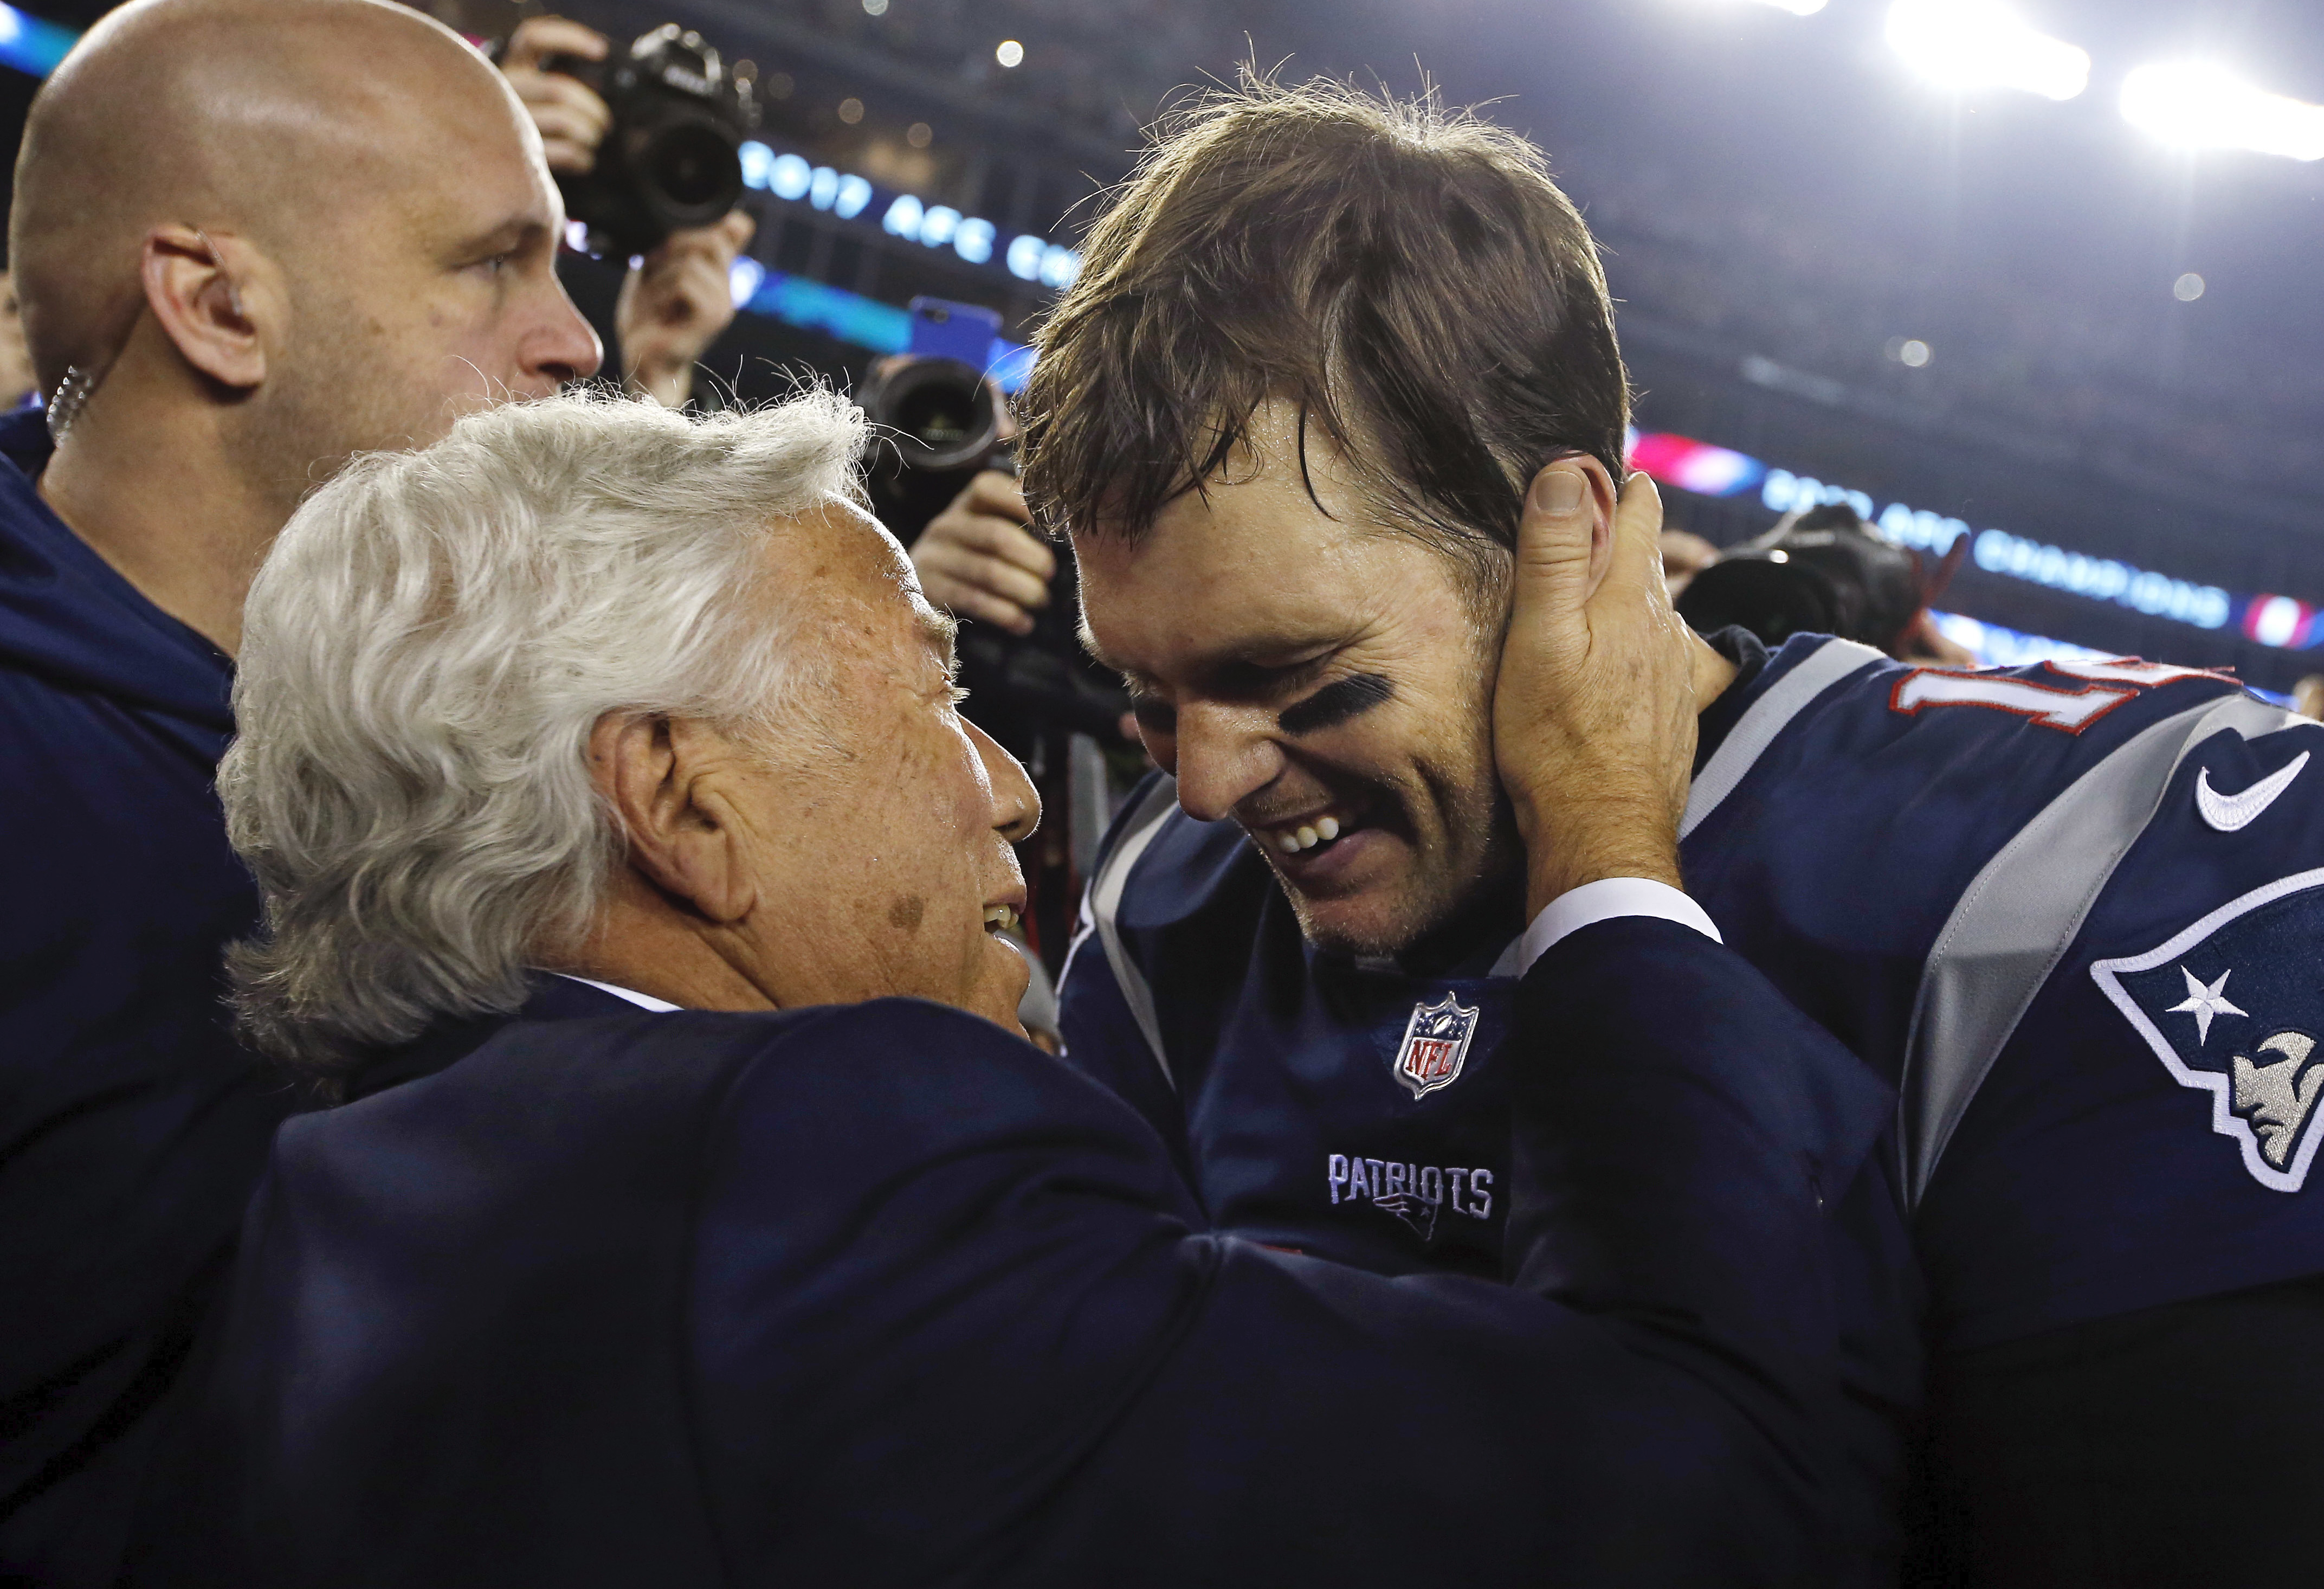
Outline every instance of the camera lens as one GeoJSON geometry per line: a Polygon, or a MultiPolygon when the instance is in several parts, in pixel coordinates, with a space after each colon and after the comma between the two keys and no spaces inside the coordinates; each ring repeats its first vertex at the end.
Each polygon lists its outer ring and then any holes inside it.
{"type": "Polygon", "coordinates": [[[954,359],[921,356],[903,362],[866,384],[858,398],[873,421],[896,432],[897,449],[907,469],[945,470],[973,466],[989,454],[998,439],[999,419],[990,389],[979,370],[954,359]]]}
{"type": "Polygon", "coordinates": [[[973,404],[961,401],[964,394],[933,385],[912,393],[899,405],[895,425],[934,452],[948,452],[971,434],[973,404]]]}
{"type": "Polygon", "coordinates": [[[641,173],[674,209],[690,210],[716,207],[722,213],[729,200],[727,186],[738,165],[733,145],[717,128],[701,122],[686,122],[662,130],[650,141],[641,162],[641,173]]]}

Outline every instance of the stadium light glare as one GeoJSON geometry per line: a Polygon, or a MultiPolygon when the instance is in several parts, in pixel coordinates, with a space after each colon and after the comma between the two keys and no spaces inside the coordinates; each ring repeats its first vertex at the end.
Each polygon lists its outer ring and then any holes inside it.
{"type": "Polygon", "coordinates": [[[1814,14],[1823,10],[1830,0],[1757,0],[1759,4],[1781,10],[1796,16],[1806,16],[1814,14]]]}
{"type": "Polygon", "coordinates": [[[1886,18],[1886,35],[1890,45],[1920,74],[1951,88],[2006,87],[2061,101],[2074,98],[2088,88],[2090,57],[2079,47],[2035,30],[1997,0],[1895,0],[1886,18]]]}
{"type": "Polygon", "coordinates": [[[2119,106],[2126,119],[2165,143],[2187,148],[2236,148],[2305,161],[2324,160],[2324,107],[2261,89],[2211,61],[2153,63],[2135,69],[2125,80],[2119,106]]]}

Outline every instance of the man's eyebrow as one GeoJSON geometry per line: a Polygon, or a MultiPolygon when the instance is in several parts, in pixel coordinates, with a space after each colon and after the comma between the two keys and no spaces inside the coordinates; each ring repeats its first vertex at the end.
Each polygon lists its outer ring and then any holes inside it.
{"type": "Polygon", "coordinates": [[[954,617],[930,605],[920,605],[916,608],[916,617],[922,637],[945,666],[948,676],[957,669],[955,645],[958,624],[954,617]]]}
{"type": "Polygon", "coordinates": [[[1127,678],[1127,671],[1119,666],[1104,651],[1084,617],[1076,625],[1076,638],[1091,660],[1100,667],[1127,678]]]}
{"type": "Polygon", "coordinates": [[[551,231],[545,222],[532,217],[513,217],[484,232],[474,235],[456,245],[455,253],[462,259],[478,259],[499,254],[521,251],[547,238],[551,231]]]}
{"type": "MultiPolygon", "coordinates": [[[[1213,679],[1244,675],[1244,688],[1262,676],[1280,674],[1312,665],[1320,656],[1292,664],[1258,659],[1277,657],[1287,651],[1295,652],[1308,649],[1312,645],[1331,648],[1335,642],[1327,639],[1287,642],[1280,638],[1248,641],[1204,657],[1189,665],[1190,672],[1213,679]]],[[[1139,677],[1108,656],[1084,622],[1079,629],[1079,639],[1085,651],[1096,664],[1121,677],[1134,694],[1142,685],[1139,677]]],[[[1149,681],[1143,688],[1153,688],[1149,681]]]]}

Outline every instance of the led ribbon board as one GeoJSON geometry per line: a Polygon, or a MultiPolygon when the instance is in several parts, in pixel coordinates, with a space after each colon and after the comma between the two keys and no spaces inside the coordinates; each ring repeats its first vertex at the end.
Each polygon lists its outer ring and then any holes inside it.
{"type": "Polygon", "coordinates": [[[1965,522],[1895,502],[1879,509],[1868,494],[1767,465],[1754,457],[1675,434],[1633,431],[1629,456],[1634,466],[1663,484],[1704,495],[1730,498],[1756,489],[1763,504],[1780,513],[1844,503],[1900,543],[1942,555],[1961,535],[1971,535],[1970,557],[1979,569],[2212,631],[2234,625],[2253,641],[2275,649],[2298,650],[2324,646],[2324,626],[2316,605],[2271,593],[2236,594],[1991,529],[1973,531],[1965,522]]]}

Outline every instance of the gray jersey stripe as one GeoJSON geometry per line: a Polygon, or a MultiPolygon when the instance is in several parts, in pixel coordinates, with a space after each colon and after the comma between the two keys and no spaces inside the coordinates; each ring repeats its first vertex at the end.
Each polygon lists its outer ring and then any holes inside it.
{"type": "Polygon", "coordinates": [[[1766,750],[1797,715],[1831,686],[1886,657],[1872,647],[1832,638],[1787,672],[1748,707],[1693,781],[1678,835],[1683,840],[1735,790],[1766,750]]]}
{"type": "Polygon", "coordinates": [[[1958,901],[1925,965],[1913,1017],[1900,1091],[1900,1119],[1907,1207],[1918,1208],[1950,1139],[2023,1015],[2064,955],[2120,861],[2151,821],[2172,777],[2190,750],[2215,734],[2230,728],[2248,740],[2304,720],[2281,709],[2241,695],[2193,707],[2140,732],[2062,791],[1987,863],[1958,901]]]}
{"type": "Polygon", "coordinates": [[[1116,923],[1120,904],[1130,873],[1176,806],[1175,781],[1165,777],[1143,800],[1124,827],[1120,842],[1102,859],[1089,886],[1088,908],[1106,958],[1132,1017],[1148,1042],[1167,1083],[1176,1089],[1175,1076],[1167,1057],[1149,984],[1127,952],[1116,923]]]}

